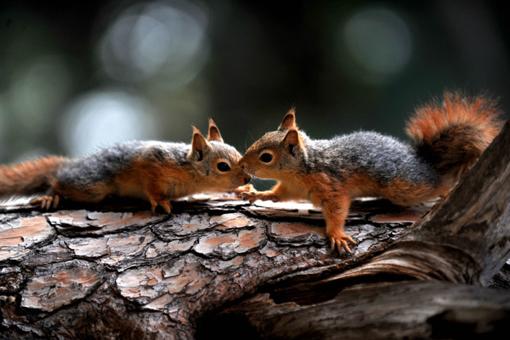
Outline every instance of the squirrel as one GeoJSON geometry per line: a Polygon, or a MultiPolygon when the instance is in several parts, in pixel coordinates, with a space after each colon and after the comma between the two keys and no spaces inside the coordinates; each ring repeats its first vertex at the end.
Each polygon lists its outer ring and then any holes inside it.
{"type": "Polygon", "coordinates": [[[357,197],[383,197],[400,206],[411,206],[436,198],[446,196],[462,174],[472,166],[501,129],[500,112],[495,102],[483,96],[465,97],[457,93],[445,92],[442,102],[434,101],[419,108],[407,123],[406,131],[413,141],[412,145],[400,141],[392,137],[369,131],[362,131],[321,140],[313,140],[297,127],[294,108],[286,114],[277,130],[266,133],[249,147],[240,162],[241,167],[254,177],[276,179],[277,183],[271,190],[243,192],[242,197],[252,202],[258,199],[275,201],[305,199],[322,208],[326,224],[326,232],[333,248],[351,253],[349,243],[357,244],[352,238],[344,232],[344,224],[349,211],[351,200],[357,197]]]}
{"type": "Polygon", "coordinates": [[[98,203],[108,196],[140,198],[149,201],[153,214],[159,205],[166,213],[171,213],[172,207],[170,200],[201,192],[212,192],[232,190],[248,183],[251,178],[237,165],[242,155],[233,147],[224,143],[221,133],[214,121],[210,118],[207,140],[194,125],[191,144],[151,141],[134,141],[120,143],[83,158],[73,159],[51,156],[10,166],[0,166],[0,196],[11,195],[26,195],[40,193],[43,195],[33,198],[30,203],[44,209],[57,208],[61,199],[85,203],[98,203]]]}

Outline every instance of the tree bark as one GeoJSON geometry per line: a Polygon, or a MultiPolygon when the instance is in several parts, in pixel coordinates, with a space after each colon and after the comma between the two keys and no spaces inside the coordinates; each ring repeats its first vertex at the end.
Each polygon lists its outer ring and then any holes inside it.
{"type": "Polygon", "coordinates": [[[23,205],[4,204],[4,214],[0,215],[0,309],[2,333],[11,337],[38,336],[85,337],[115,337],[119,336],[193,338],[197,318],[203,314],[256,291],[266,284],[277,281],[283,276],[315,270],[335,272],[353,266],[402,236],[408,226],[422,214],[424,210],[402,210],[384,201],[361,201],[354,204],[347,229],[359,242],[352,255],[331,253],[327,245],[321,214],[309,204],[260,202],[254,205],[221,197],[202,201],[198,199],[176,202],[173,216],[153,215],[135,206],[132,211],[107,211],[77,210],[73,209],[44,213],[23,205]]]}
{"type": "Polygon", "coordinates": [[[446,336],[441,325],[470,325],[473,334],[492,334],[507,322],[510,296],[506,291],[497,294],[479,285],[505,286],[508,270],[494,276],[510,255],[510,155],[505,149],[510,145],[509,124],[451,195],[420,222],[413,225],[429,209],[425,206],[409,210],[396,207],[383,200],[361,200],[354,203],[345,228],[358,242],[351,255],[338,255],[328,249],[321,213],[306,203],[259,203],[251,205],[227,195],[209,197],[203,195],[176,203],[173,216],[152,215],[138,205],[67,206],[63,211],[41,212],[16,202],[3,203],[0,216],[0,335],[7,338],[63,337],[62,338],[193,338],[195,335],[207,337],[220,325],[220,334],[227,336],[229,330],[237,331],[254,330],[246,336],[289,337],[348,337],[446,336]],[[239,330],[231,324],[246,326],[239,330]]]}

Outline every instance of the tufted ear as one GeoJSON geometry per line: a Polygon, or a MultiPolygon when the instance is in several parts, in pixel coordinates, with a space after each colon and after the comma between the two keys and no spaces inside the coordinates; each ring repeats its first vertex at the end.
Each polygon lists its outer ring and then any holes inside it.
{"type": "Polygon", "coordinates": [[[295,109],[293,106],[286,114],[283,119],[279,127],[277,128],[281,131],[282,131],[290,129],[297,129],[295,113],[295,109]]]}
{"type": "Polygon", "coordinates": [[[192,134],[192,138],[190,156],[193,159],[197,161],[201,161],[203,158],[205,153],[209,150],[210,146],[208,142],[199,130],[194,126],[192,126],[193,133],[192,134]]]}
{"type": "Polygon", "coordinates": [[[301,138],[297,129],[293,128],[287,132],[287,133],[282,142],[282,143],[285,148],[291,155],[295,157],[298,150],[299,150],[303,147],[302,143],[301,138]]]}
{"type": "Polygon", "coordinates": [[[207,139],[210,141],[214,141],[223,142],[223,138],[222,137],[219,129],[216,124],[212,118],[209,118],[208,134],[207,139]]]}

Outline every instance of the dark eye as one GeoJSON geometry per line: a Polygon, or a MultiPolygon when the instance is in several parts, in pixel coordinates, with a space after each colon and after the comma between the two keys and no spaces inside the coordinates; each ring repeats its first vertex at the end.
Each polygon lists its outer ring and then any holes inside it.
{"type": "Polygon", "coordinates": [[[226,172],[230,170],[231,169],[228,163],[224,162],[218,162],[217,165],[217,169],[222,172],[226,172]]]}
{"type": "Polygon", "coordinates": [[[259,159],[261,162],[268,163],[272,161],[273,157],[270,153],[264,153],[259,156],[259,159]]]}

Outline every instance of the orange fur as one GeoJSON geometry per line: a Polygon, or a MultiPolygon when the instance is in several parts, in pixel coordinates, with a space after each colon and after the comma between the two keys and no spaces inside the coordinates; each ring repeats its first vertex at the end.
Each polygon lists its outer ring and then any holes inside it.
{"type": "Polygon", "coordinates": [[[176,164],[164,163],[164,164],[153,162],[141,158],[134,161],[128,169],[118,174],[114,180],[117,195],[122,196],[136,197],[148,200],[151,205],[153,212],[159,204],[167,213],[171,213],[171,205],[168,201],[173,198],[187,195],[196,191],[196,186],[197,182],[192,180],[189,169],[181,167],[176,164]],[[170,189],[172,190],[172,195],[169,195],[170,189]]]}
{"type": "Polygon", "coordinates": [[[348,214],[351,201],[351,196],[346,186],[326,173],[319,173],[309,174],[302,177],[303,182],[308,190],[308,196],[313,204],[322,208],[326,224],[326,232],[331,241],[331,245],[339,250],[344,249],[348,252],[351,252],[348,242],[354,243],[353,239],[345,233],[344,228],[346,218],[348,214]]]}
{"type": "Polygon", "coordinates": [[[464,97],[460,94],[446,92],[442,103],[431,103],[416,110],[415,115],[409,119],[406,129],[407,134],[415,141],[417,152],[431,163],[441,175],[459,176],[472,165],[500,131],[502,124],[499,118],[500,112],[495,102],[483,96],[471,97],[464,97]]]}
{"type": "Polygon", "coordinates": [[[28,194],[47,189],[50,187],[53,175],[61,164],[66,161],[66,158],[52,156],[24,162],[10,166],[0,165],[0,196],[6,195],[23,194],[28,194]]]}
{"type": "Polygon", "coordinates": [[[395,179],[384,185],[364,172],[359,171],[351,174],[342,184],[343,189],[344,188],[351,198],[360,197],[384,197],[396,204],[404,206],[411,206],[447,194],[450,188],[448,185],[433,186],[426,183],[416,183],[403,179],[395,179]]]}
{"type": "Polygon", "coordinates": [[[95,203],[99,202],[108,196],[114,193],[113,185],[112,187],[111,183],[100,181],[96,182],[86,187],[76,187],[63,185],[59,182],[55,181],[52,186],[52,194],[55,196],[60,196],[64,197],[69,200],[76,202],[80,202],[95,203]]]}
{"type": "Polygon", "coordinates": [[[487,146],[494,138],[498,133],[501,127],[498,118],[500,112],[494,103],[488,98],[482,96],[478,96],[470,99],[462,96],[457,93],[445,93],[443,104],[433,103],[429,104],[417,109],[415,115],[407,122],[406,132],[411,138],[417,142],[431,142],[441,134],[444,130],[453,125],[465,125],[476,127],[480,131],[480,135],[476,142],[481,148],[487,146]]]}

